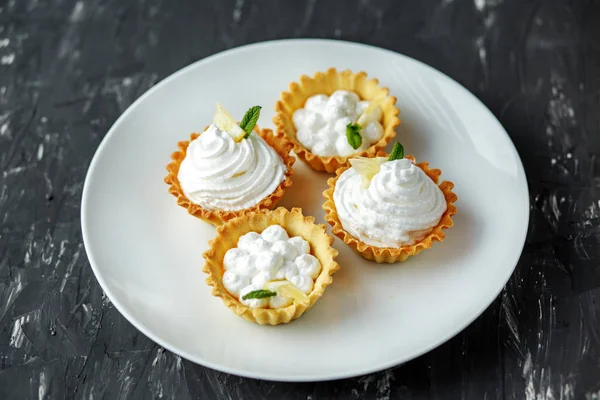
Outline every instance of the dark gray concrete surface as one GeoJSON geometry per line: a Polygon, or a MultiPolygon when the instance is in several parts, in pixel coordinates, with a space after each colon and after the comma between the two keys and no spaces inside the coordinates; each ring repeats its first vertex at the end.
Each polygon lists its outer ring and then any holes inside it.
{"type": "Polygon", "coordinates": [[[164,398],[187,399],[498,399],[600,399],[600,175],[600,3],[596,1],[437,0],[415,1],[369,0],[308,1],[246,0],[229,1],[137,0],[0,0],[0,399],[147,399],[164,398]],[[293,37],[321,37],[363,42],[404,53],[440,69],[474,92],[494,113],[508,131],[523,160],[530,188],[531,218],[527,242],[518,267],[501,295],[478,320],[448,343],[400,367],[367,376],[334,382],[293,384],[258,381],[224,374],[190,363],[154,344],[129,324],[103,295],[86,258],[80,231],[80,198],[86,170],[95,150],[112,123],[140,95],[158,81],[187,64],[223,50],[252,42],[293,37]]]}

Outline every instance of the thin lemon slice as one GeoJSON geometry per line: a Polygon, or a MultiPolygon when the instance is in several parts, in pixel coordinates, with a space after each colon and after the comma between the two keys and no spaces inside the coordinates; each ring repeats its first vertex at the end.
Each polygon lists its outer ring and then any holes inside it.
{"type": "Polygon", "coordinates": [[[384,157],[366,158],[368,157],[356,157],[349,160],[349,161],[353,168],[358,172],[361,177],[362,186],[365,188],[369,186],[371,180],[379,171],[382,164],[388,160],[384,157]]]}
{"type": "Polygon", "coordinates": [[[362,127],[368,123],[369,119],[371,119],[375,113],[378,107],[379,107],[377,102],[375,101],[371,101],[367,107],[359,117],[357,120],[357,124],[358,124],[362,127]]]}
{"type": "Polygon", "coordinates": [[[242,140],[247,133],[240,127],[229,113],[225,109],[219,102],[216,106],[217,109],[214,116],[213,123],[221,130],[226,132],[233,138],[236,143],[242,140]]]}
{"type": "Polygon", "coordinates": [[[265,284],[264,289],[274,291],[281,296],[290,298],[300,304],[309,305],[309,300],[308,296],[291,283],[287,281],[272,281],[265,284]]]}

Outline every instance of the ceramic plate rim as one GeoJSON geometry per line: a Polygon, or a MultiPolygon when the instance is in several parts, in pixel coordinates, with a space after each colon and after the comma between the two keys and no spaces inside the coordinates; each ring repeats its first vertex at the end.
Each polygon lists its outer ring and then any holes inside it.
{"type": "Polygon", "coordinates": [[[96,150],[87,170],[82,193],[80,218],[83,242],[90,265],[101,287],[118,311],[137,329],[150,339],[166,349],[190,361],[215,370],[248,378],[287,382],[327,381],[354,377],[379,371],[405,363],[436,348],[461,332],[480,316],[496,299],[512,275],[522,254],[529,225],[529,190],[523,163],[509,135],[491,111],[474,95],[466,88],[442,72],[416,59],[394,51],[362,43],[328,39],[280,39],[249,44],[232,48],[194,62],[169,75],[149,89],[133,102],[115,121],[104,137],[96,150]],[[459,327],[439,335],[437,340],[430,344],[389,361],[359,370],[334,373],[318,376],[284,375],[257,373],[207,361],[174,346],[156,335],[122,305],[118,299],[112,292],[95,260],[88,232],[89,228],[87,224],[89,185],[90,177],[105,150],[107,144],[129,114],[147,97],[171,81],[193,69],[233,53],[258,47],[286,44],[287,43],[318,43],[356,47],[381,51],[397,57],[405,58],[439,74],[463,91],[498,123],[507,139],[512,153],[518,166],[518,171],[522,176],[525,189],[523,203],[526,216],[518,240],[521,244],[519,252],[515,254],[512,267],[508,268],[497,291],[486,296],[486,301],[482,301],[478,311],[457,326],[459,327]]]}

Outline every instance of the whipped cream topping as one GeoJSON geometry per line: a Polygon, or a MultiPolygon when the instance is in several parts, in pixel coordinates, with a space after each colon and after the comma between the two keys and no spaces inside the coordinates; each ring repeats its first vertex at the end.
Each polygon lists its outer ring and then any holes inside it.
{"type": "Polygon", "coordinates": [[[214,124],[189,144],[185,158],[181,163],[178,175],[179,182],[187,198],[194,203],[208,210],[238,211],[255,205],[272,193],[285,178],[286,167],[283,161],[275,151],[258,134],[251,134],[248,138],[236,143],[227,132],[219,130],[214,124]]]}
{"type": "Polygon", "coordinates": [[[306,295],[313,290],[314,282],[321,270],[321,265],[317,258],[310,254],[310,244],[300,236],[289,238],[285,229],[278,225],[271,225],[260,234],[253,232],[249,232],[238,239],[237,247],[227,251],[223,260],[225,270],[222,280],[225,289],[232,295],[238,298],[241,303],[252,308],[279,308],[289,306],[293,299],[278,295],[261,299],[242,299],[243,296],[253,291],[264,289],[266,283],[276,281],[272,290],[277,292],[276,286],[290,282],[306,295]]]}
{"type": "Polygon", "coordinates": [[[293,117],[293,121],[297,131],[296,138],[300,143],[314,154],[321,156],[347,156],[358,153],[368,148],[371,144],[380,140],[383,135],[383,128],[380,122],[382,115],[380,107],[376,107],[373,113],[369,115],[361,129],[362,145],[357,149],[352,148],[348,142],[346,135],[346,126],[351,123],[355,123],[358,118],[369,105],[369,101],[361,101],[356,93],[337,89],[331,96],[321,94],[310,97],[306,101],[304,107],[295,111],[293,117]]]}
{"type": "Polygon", "coordinates": [[[344,229],[357,239],[366,244],[378,247],[400,247],[414,244],[424,238],[439,222],[447,207],[444,195],[439,187],[418,167],[407,158],[383,163],[379,171],[372,179],[367,189],[361,185],[361,178],[354,168],[349,168],[339,177],[335,187],[333,196],[339,219],[344,229]]]}

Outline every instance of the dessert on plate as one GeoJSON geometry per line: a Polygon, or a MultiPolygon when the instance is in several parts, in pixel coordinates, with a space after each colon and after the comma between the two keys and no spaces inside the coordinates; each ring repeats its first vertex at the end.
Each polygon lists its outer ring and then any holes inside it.
{"type": "Polygon", "coordinates": [[[277,128],[277,134],[285,138],[293,144],[293,150],[300,158],[317,171],[335,172],[337,168],[346,164],[349,156],[361,156],[372,157],[389,143],[395,135],[395,128],[400,124],[398,108],[395,106],[396,98],[388,95],[390,90],[379,86],[377,79],[368,79],[365,72],[354,73],[348,70],[339,72],[333,67],[324,72],[318,72],[312,77],[301,75],[299,82],[290,83],[288,92],[283,92],[275,107],[276,114],[273,120],[277,128]]]}
{"type": "Polygon", "coordinates": [[[217,236],[209,242],[210,249],[204,253],[205,263],[203,271],[208,274],[206,281],[212,288],[212,294],[221,298],[225,305],[244,319],[261,324],[275,325],[289,322],[299,317],[321,297],[325,289],[332,281],[332,274],[339,270],[339,265],[335,262],[338,252],[331,246],[334,238],[327,234],[325,226],[316,224],[313,217],[305,217],[297,207],[289,211],[281,207],[274,211],[265,211],[247,214],[231,220],[217,228],[217,236]]]}
{"type": "Polygon", "coordinates": [[[426,162],[416,163],[413,156],[404,157],[404,149],[397,142],[390,156],[381,152],[375,158],[358,158],[350,159],[351,166],[343,167],[336,172],[336,176],[328,180],[329,188],[322,193],[326,199],[323,207],[326,212],[325,218],[332,227],[332,232],[365,258],[379,263],[403,261],[425,249],[431,247],[434,241],[442,241],[444,237],[443,229],[449,228],[453,225],[452,216],[458,211],[453,203],[458,199],[452,191],[454,184],[448,181],[438,184],[441,171],[437,169],[431,169],[426,162]]]}
{"type": "Polygon", "coordinates": [[[189,141],[178,142],[179,150],[171,155],[173,161],[167,166],[168,174],[164,181],[169,185],[169,192],[177,198],[177,204],[187,209],[190,214],[217,226],[233,218],[255,211],[273,208],[283,195],[286,189],[291,186],[292,166],[295,160],[290,154],[292,146],[288,143],[277,139],[270,129],[259,129],[256,125],[260,112],[260,106],[251,107],[239,125],[221,105],[217,104],[217,110],[213,122],[202,134],[192,133],[189,141]]]}

